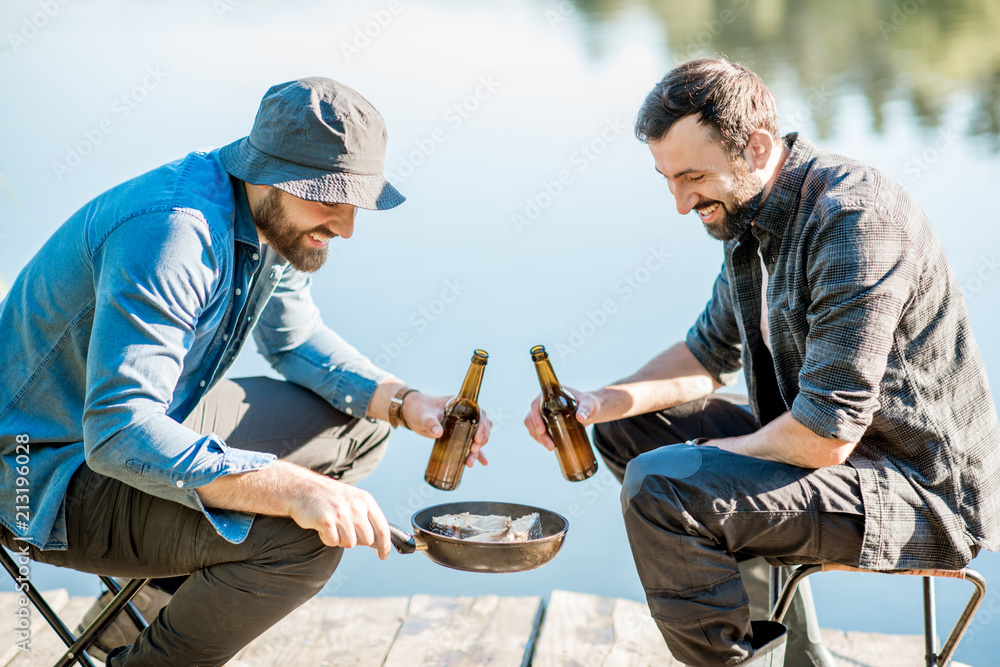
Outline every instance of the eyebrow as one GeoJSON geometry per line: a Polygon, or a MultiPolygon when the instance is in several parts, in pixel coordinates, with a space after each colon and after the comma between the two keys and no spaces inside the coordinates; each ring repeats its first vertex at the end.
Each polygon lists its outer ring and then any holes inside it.
{"type": "Polygon", "coordinates": [[[664,174],[654,165],[654,170],[659,174],[672,180],[674,180],[690,173],[701,173],[704,171],[698,169],[692,168],[688,168],[681,171],[673,175],[673,177],[668,177],[664,174]]]}

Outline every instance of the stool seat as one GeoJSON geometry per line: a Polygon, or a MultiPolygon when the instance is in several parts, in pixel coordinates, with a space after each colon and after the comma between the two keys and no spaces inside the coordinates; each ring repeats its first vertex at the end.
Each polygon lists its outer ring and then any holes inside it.
{"type": "Polygon", "coordinates": [[[806,577],[818,572],[838,571],[863,573],[919,576],[923,578],[924,596],[924,613],[925,663],[927,667],[944,667],[950,663],[960,640],[968,628],[986,593],[986,583],[981,574],[969,568],[958,570],[929,569],[925,570],[912,569],[879,571],[860,568],[827,562],[827,563],[794,566],[782,586],[779,579],[778,568],[772,568],[772,589],[773,605],[768,619],[780,623],[787,612],[799,583],[806,577]],[[963,579],[972,582],[975,587],[962,613],[952,629],[941,651],[937,653],[937,638],[934,600],[933,579],[937,577],[963,579]]]}

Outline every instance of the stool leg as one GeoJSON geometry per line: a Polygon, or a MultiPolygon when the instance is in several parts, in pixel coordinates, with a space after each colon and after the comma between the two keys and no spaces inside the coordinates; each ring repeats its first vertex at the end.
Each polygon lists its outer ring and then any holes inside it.
{"type": "Polygon", "coordinates": [[[935,605],[934,585],[933,578],[924,576],[923,581],[924,637],[925,641],[925,661],[926,667],[934,667],[938,664],[937,657],[937,635],[935,605]]]}
{"type": "Polygon", "coordinates": [[[949,664],[960,640],[968,628],[986,593],[986,581],[977,571],[966,568],[965,573],[965,579],[973,583],[976,589],[973,593],[947,639],[938,658],[938,666],[945,667],[949,664]]]}
{"type": "Polygon", "coordinates": [[[68,667],[85,656],[85,650],[92,644],[94,640],[135,595],[150,579],[133,579],[120,589],[109,604],[103,609],[95,620],[81,634],[70,646],[64,655],[56,662],[55,667],[68,667]]]}
{"type": "MultiPolygon", "coordinates": [[[[148,622],[143,617],[130,599],[123,611],[129,616],[140,632],[148,626],[148,622]]],[[[100,579],[108,588],[112,595],[116,595],[120,592],[122,588],[114,578],[106,576],[101,576],[100,579]]]]}
{"type": "Polygon", "coordinates": [[[794,568],[784,583],[779,596],[770,613],[769,620],[774,621],[781,622],[790,607],[792,598],[801,580],[810,575],[821,570],[822,565],[801,565],[794,568]]]}
{"type": "MultiPolygon", "coordinates": [[[[32,583],[28,581],[28,584],[23,592],[32,604],[63,642],[66,646],[72,646],[76,640],[71,632],[59,617],[36,589],[32,583]]],[[[0,563],[17,582],[20,575],[18,568],[13,558],[0,546],[0,563]]],[[[73,659],[85,667],[94,667],[88,656],[84,653],[75,656],[73,659]]]]}

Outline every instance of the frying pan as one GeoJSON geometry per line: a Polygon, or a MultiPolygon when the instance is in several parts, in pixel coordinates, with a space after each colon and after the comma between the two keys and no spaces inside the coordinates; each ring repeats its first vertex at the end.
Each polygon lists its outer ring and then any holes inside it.
{"type": "Polygon", "coordinates": [[[390,523],[391,542],[399,553],[407,555],[421,550],[434,562],[443,566],[464,571],[497,573],[526,571],[537,568],[554,558],[561,546],[568,529],[568,521],[561,515],[544,509],[520,504],[499,502],[468,501],[439,504],[416,512],[411,519],[414,533],[411,535],[390,523]],[[502,515],[516,519],[535,512],[539,514],[543,537],[518,543],[479,543],[446,536],[430,531],[431,518],[448,514],[457,514],[464,512],[480,515],[502,515]]]}

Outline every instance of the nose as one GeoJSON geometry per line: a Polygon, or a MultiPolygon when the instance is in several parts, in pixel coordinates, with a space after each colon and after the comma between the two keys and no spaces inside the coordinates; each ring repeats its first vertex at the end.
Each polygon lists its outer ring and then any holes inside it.
{"type": "Polygon", "coordinates": [[[680,215],[685,215],[689,213],[699,200],[699,196],[694,192],[678,186],[673,189],[675,198],[676,207],[680,215]]]}
{"type": "Polygon", "coordinates": [[[338,236],[345,239],[351,238],[353,234],[354,228],[356,209],[353,205],[344,205],[344,214],[340,216],[335,225],[335,230],[338,236]]]}

